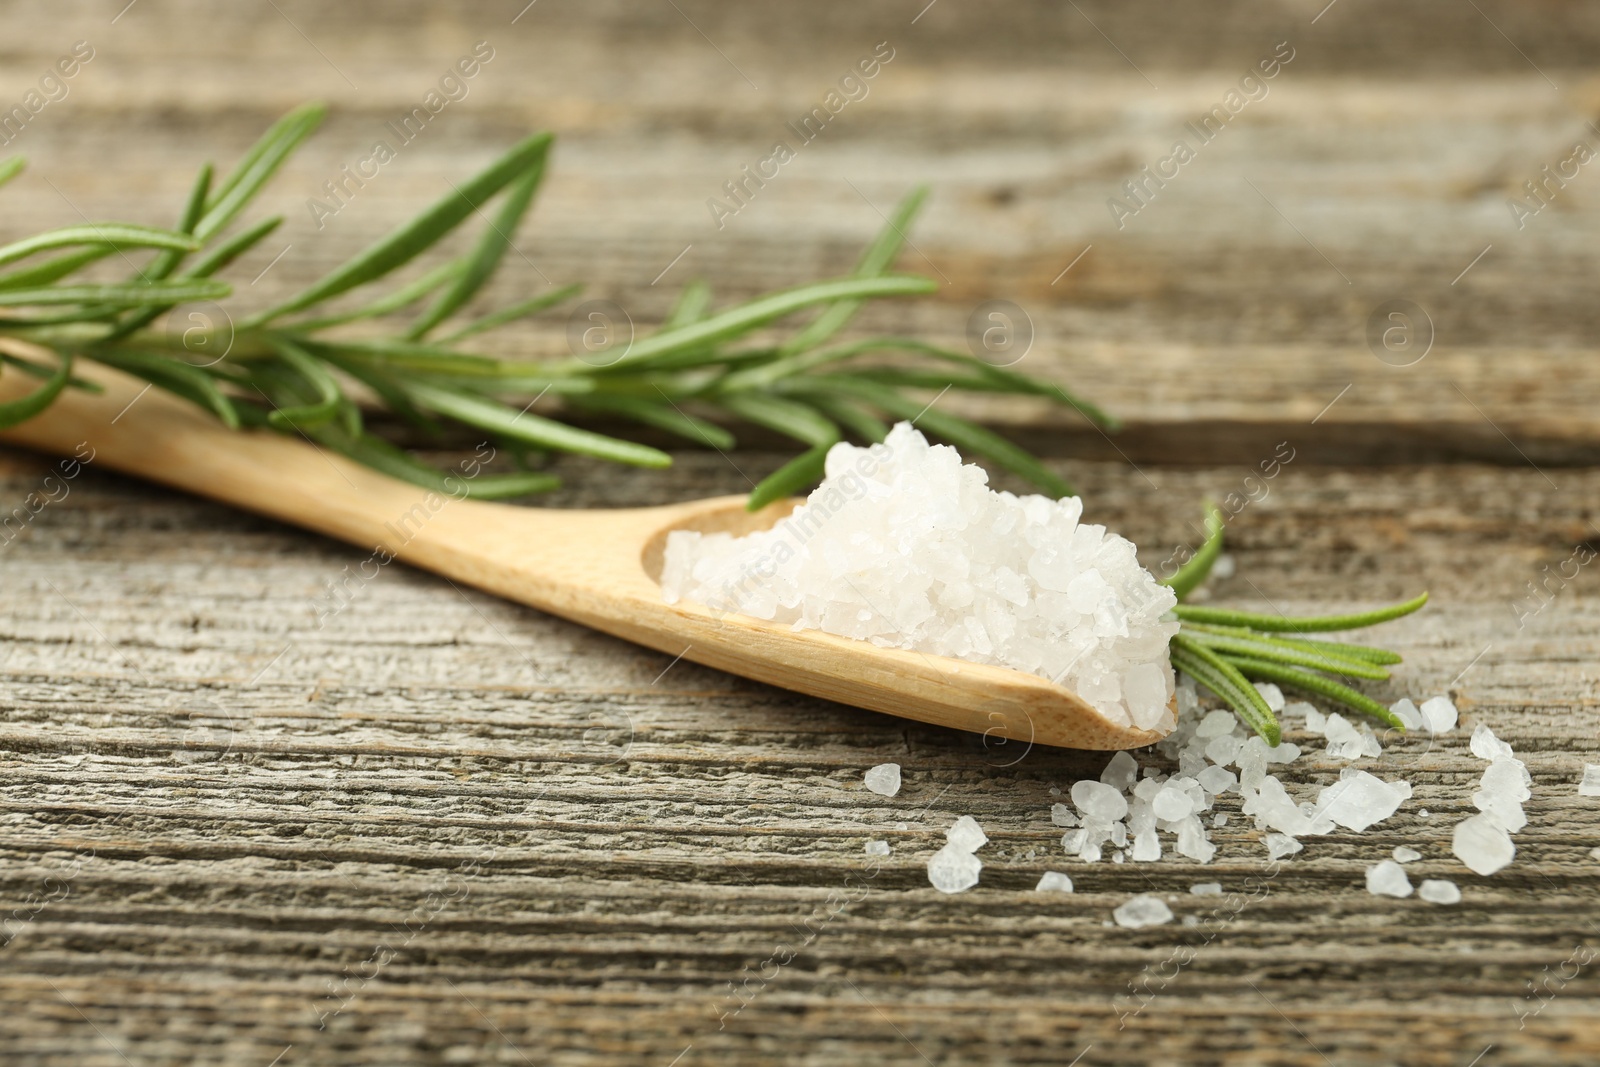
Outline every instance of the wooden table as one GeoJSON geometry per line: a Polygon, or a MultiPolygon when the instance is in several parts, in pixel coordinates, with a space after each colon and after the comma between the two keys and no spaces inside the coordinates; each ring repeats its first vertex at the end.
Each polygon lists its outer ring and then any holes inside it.
{"type": "MultiPolygon", "coordinates": [[[[231,275],[247,304],[283,296],[387,229],[531,127],[561,134],[554,174],[493,298],[580,278],[649,325],[693,275],[728,300],[846,270],[893,200],[919,180],[935,191],[901,266],[942,280],[938,298],[875,308],[863,325],[958,344],[978,302],[1015,300],[1038,331],[1024,368],[1067,380],[1129,421],[1113,440],[1034,407],[969,405],[1077,480],[1094,516],[1138,540],[1152,565],[1192,538],[1202,498],[1224,498],[1283,441],[1296,457],[1229,525],[1237,575],[1214,583],[1217,600],[1301,610],[1434,593],[1430,609],[1383,634],[1408,663],[1380,696],[1452,694],[1465,724],[1451,736],[1394,743],[1376,769],[1414,782],[1416,797],[1370,833],[1317,838],[1269,879],[1259,833],[1235,815],[1214,864],[1083,865],[1062,855],[1049,805],[1105,756],[1013,748],[804,698],[634,648],[395,565],[321,630],[313,603],[363,552],[89,467],[1,549],[0,799],[0,1052],[13,1064],[906,1063],[1592,1064],[1599,1061],[1600,803],[1574,784],[1597,751],[1595,576],[1585,567],[1534,613],[1527,588],[1593,538],[1600,478],[1596,175],[1586,166],[1518,226],[1507,199],[1599,135],[1596,9],[1568,5],[1240,3],[594,3],[277,3],[65,3],[0,8],[7,108],[80,39],[95,55],[10,145],[35,167],[1,194],[0,239],[88,216],[168,223],[196,164],[234,156],[278,113],[312,95],[332,101],[333,117],[267,194],[290,221],[231,275]],[[1466,747],[1479,721],[1513,744],[1536,780],[1515,864],[1489,879],[1468,874],[1448,850],[1482,767],[1466,747]],[[895,51],[869,88],[719,230],[706,204],[881,41],[895,51]],[[308,204],[482,40],[494,51],[469,88],[318,229],[308,204]],[[1295,57],[1119,229],[1107,202],[1282,42],[1295,57]],[[957,815],[974,814],[991,837],[980,887],[950,898],[928,887],[925,861],[957,815]],[[1425,853],[1412,872],[1462,884],[1456,907],[1369,896],[1362,872],[1402,843],[1425,853]],[[1133,932],[1110,925],[1110,911],[1135,891],[1168,894],[1182,922],[1133,932]],[[1411,349],[1367,342],[1375,310],[1402,298],[1421,308],[1411,349]],[[863,770],[899,762],[906,786],[891,800],[863,790],[863,770]],[[1187,893],[1207,880],[1252,897],[1237,907],[1187,893]],[[1073,896],[1031,892],[1047,868],[1073,876],[1073,896]],[[874,874],[862,850],[870,838],[895,850],[874,874]]],[[[738,490],[786,458],[774,441],[752,434],[737,454],[683,452],[667,475],[565,461],[556,506],[634,504],[738,490]]],[[[9,450],[0,457],[6,510],[42,486],[49,460],[9,450]]],[[[510,338],[519,351],[562,352],[560,316],[510,338]]],[[[1308,754],[1292,780],[1326,784],[1341,765],[1308,754]]]]}

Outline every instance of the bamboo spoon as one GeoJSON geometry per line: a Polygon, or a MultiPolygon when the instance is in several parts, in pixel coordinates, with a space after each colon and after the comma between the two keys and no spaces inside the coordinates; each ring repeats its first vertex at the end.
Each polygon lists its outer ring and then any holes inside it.
{"type": "MultiPolygon", "coordinates": [[[[100,395],[70,389],[42,414],[1,433],[0,439],[47,452],[69,455],[83,443],[94,450],[94,463],[234,505],[368,548],[383,548],[399,560],[665,653],[829,700],[1008,740],[1085,749],[1126,749],[1154,743],[1160,735],[1111,723],[1076,694],[1034,674],[870,644],[813,630],[804,631],[686,603],[665,604],[657,582],[667,533],[676,529],[745,533],[772,526],[799,502],[781,501],[751,515],[738,495],[658,507],[600,510],[530,508],[449,498],[395,480],[298,440],[271,433],[231,431],[196,408],[104,368],[80,364],[77,372],[106,386],[100,395]]],[[[0,400],[16,398],[35,385],[14,372],[0,376],[0,400]]]]}

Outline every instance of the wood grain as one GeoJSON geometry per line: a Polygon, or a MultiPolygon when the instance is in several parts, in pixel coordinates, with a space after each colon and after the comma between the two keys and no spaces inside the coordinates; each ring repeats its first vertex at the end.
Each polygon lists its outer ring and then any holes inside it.
{"type": "MultiPolygon", "coordinates": [[[[1039,330],[1026,367],[1062,376],[1131,422],[1114,444],[1035,408],[972,406],[1071,474],[1095,517],[1135,538],[1152,566],[1192,538],[1203,497],[1225,498],[1283,440],[1298,458],[1228,525],[1238,575],[1215,584],[1218,600],[1297,611],[1434,592],[1429,610],[1384,632],[1408,663],[1381,696],[1453,694],[1467,730],[1391,744],[1379,770],[1411,779],[1417,796],[1369,834],[1320,837],[1269,879],[1258,834],[1235,815],[1215,864],[1082,865],[1063,856],[1048,806],[1104,756],[1009,748],[748,683],[393,565],[319,631],[316,601],[364,552],[89,466],[0,549],[0,1050],[14,1064],[816,1063],[1345,1064],[1591,1064],[1600,1060],[1595,964],[1569,963],[1599,946],[1600,818],[1574,785],[1600,745],[1599,608],[1588,569],[1519,625],[1528,589],[1597,532],[1594,176],[1586,171],[1518,231],[1504,201],[1592,129],[1600,24],[1590,6],[1364,2],[1259,4],[952,4],[810,5],[623,4],[515,3],[141,4],[0,6],[0,102],[15,101],[74,40],[92,40],[97,56],[15,141],[34,167],[5,190],[0,240],[86,216],[169,222],[195,165],[237,153],[275,114],[313,94],[332,100],[334,117],[268,194],[285,230],[232,275],[250,307],[284,295],[369,242],[531,126],[561,134],[553,177],[492,301],[575,278],[652,324],[687,277],[705,276],[724,300],[846,269],[898,194],[926,179],[935,191],[902,265],[946,282],[937,299],[877,308],[863,325],[957,343],[979,300],[1016,300],[1039,330]],[[1516,863],[1488,880],[1466,874],[1447,849],[1481,769],[1465,739],[1483,721],[1527,758],[1536,783],[1516,863]],[[864,99],[719,232],[704,203],[880,39],[898,50],[864,99]],[[462,100],[319,232],[304,203],[481,38],[498,52],[462,100]],[[1123,230],[1104,201],[1281,39],[1298,51],[1273,87],[1123,230]],[[948,898],[927,886],[924,863],[957,815],[975,815],[991,836],[979,888],[948,898]],[[1364,340],[1371,310],[1400,296],[1432,314],[1435,347],[1410,368],[1380,362],[1364,340]],[[1425,852],[1411,875],[1459,880],[1465,898],[1454,908],[1368,896],[1362,872],[1400,843],[1425,852]],[[1147,890],[1203,923],[1129,931],[1106,926],[1113,906],[1147,890]],[[862,790],[862,771],[893,759],[907,782],[892,800],[862,790]],[[1247,892],[1238,914],[1186,891],[1202,880],[1247,892]],[[1071,873],[1073,896],[1033,894],[1044,869],[1071,873]],[[894,845],[875,874],[862,850],[869,838],[894,845]]],[[[683,452],[665,475],[565,460],[557,507],[640,506],[742,491],[786,457],[747,433],[730,457],[683,452]]],[[[47,459],[0,453],[0,517],[46,486],[47,459]]],[[[558,315],[506,339],[517,351],[565,352],[558,315]]],[[[1297,789],[1334,780],[1340,765],[1308,754],[1295,769],[1297,789]]]]}

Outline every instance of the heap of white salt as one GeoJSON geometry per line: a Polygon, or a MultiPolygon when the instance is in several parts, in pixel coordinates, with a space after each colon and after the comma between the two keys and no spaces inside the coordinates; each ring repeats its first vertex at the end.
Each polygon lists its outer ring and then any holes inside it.
{"type": "Polygon", "coordinates": [[[742,537],[674,530],[667,540],[661,586],[669,604],[684,598],[713,608],[872,642],[1036,673],[1075,691],[1115,723],[1168,730],[1174,681],[1167,646],[1179,623],[1163,618],[1175,604],[1174,594],[1137,563],[1134,544],[1099,525],[1080,523],[1081,500],[993,492],[981,467],[963,464],[955,448],[930,444],[909,423],[899,423],[883,443],[866,449],[840,442],[827,453],[825,480],[806,502],[771,530],[742,537]]]}

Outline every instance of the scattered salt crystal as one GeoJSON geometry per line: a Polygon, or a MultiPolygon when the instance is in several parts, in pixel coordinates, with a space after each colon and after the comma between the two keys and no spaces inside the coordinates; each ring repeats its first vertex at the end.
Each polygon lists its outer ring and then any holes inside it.
{"type": "Polygon", "coordinates": [[[1396,846],[1393,850],[1392,855],[1395,860],[1401,863],[1408,863],[1413,862],[1422,858],[1422,854],[1416,850],[1405,846],[1396,846]]]}
{"type": "Polygon", "coordinates": [[[877,794],[889,797],[896,796],[901,786],[901,767],[894,763],[886,763],[872,767],[864,773],[864,783],[867,789],[877,794]]]}
{"type": "Polygon", "coordinates": [[[1201,863],[1209,863],[1216,851],[1216,847],[1207,837],[1198,817],[1191,815],[1183,820],[1177,833],[1176,851],[1181,855],[1201,863]]]}
{"type": "Polygon", "coordinates": [[[1422,808],[1418,810],[1418,816],[1424,819],[1429,818],[1431,814],[1430,810],[1426,808],[1422,808]]]}
{"type": "Polygon", "coordinates": [[[1135,929],[1168,923],[1173,920],[1173,913],[1167,904],[1158,897],[1146,893],[1134,897],[1114,910],[1113,918],[1118,926],[1131,929],[1135,929]]]}
{"type": "Polygon", "coordinates": [[[1366,876],[1366,887],[1368,892],[1374,895],[1384,895],[1402,898],[1411,896],[1413,888],[1403,868],[1393,860],[1385,860],[1367,869],[1366,876]]]}
{"type": "Polygon", "coordinates": [[[1328,742],[1327,751],[1330,757],[1345,760],[1355,760],[1366,754],[1366,744],[1361,734],[1351,722],[1338,713],[1329,714],[1326,724],[1325,735],[1328,742]]]}
{"type": "Polygon", "coordinates": [[[1217,737],[1208,744],[1204,751],[1205,756],[1217,765],[1223,766],[1233,763],[1243,743],[1240,738],[1230,734],[1217,737]]]}
{"type": "Polygon", "coordinates": [[[1195,806],[1192,799],[1185,790],[1169,781],[1161,790],[1152,802],[1152,808],[1156,818],[1163,821],[1174,822],[1184,818],[1191,814],[1195,806]]]}
{"type": "Polygon", "coordinates": [[[1446,905],[1458,903],[1462,896],[1459,888],[1453,881],[1438,879],[1423,880],[1417,890],[1418,898],[1431,903],[1446,905]]]}
{"type": "Polygon", "coordinates": [[[1209,883],[1200,883],[1192,885],[1190,889],[1191,894],[1198,896],[1218,896],[1222,894],[1222,887],[1220,883],[1214,882],[1209,883]]]}
{"type": "Polygon", "coordinates": [[[1289,742],[1280,742],[1278,746],[1268,748],[1266,758],[1268,764],[1285,765],[1291,763],[1299,756],[1301,751],[1297,745],[1289,742]]]}
{"type": "Polygon", "coordinates": [[[1264,841],[1271,859],[1280,859],[1301,851],[1304,847],[1296,838],[1280,833],[1272,833],[1265,836],[1264,841]]]}
{"type": "Polygon", "coordinates": [[[1069,893],[1074,892],[1071,878],[1063,873],[1052,871],[1046,871],[1041,877],[1035,888],[1036,892],[1055,891],[1069,893]]]}
{"type": "Polygon", "coordinates": [[[1062,836],[1061,843],[1064,851],[1070,854],[1077,854],[1084,848],[1088,834],[1087,829],[1079,828],[1080,829],[1069,830],[1062,836]]]}
{"type": "Polygon", "coordinates": [[[879,840],[869,840],[865,846],[865,853],[869,855],[880,856],[887,856],[891,854],[891,849],[887,841],[879,840]]]}
{"type": "Polygon", "coordinates": [[[1481,813],[1465,820],[1456,826],[1453,836],[1452,851],[1468,868],[1481,875],[1491,875],[1511,862],[1515,855],[1516,849],[1507,830],[1493,814],[1481,813]]]}
{"type": "Polygon", "coordinates": [[[1523,761],[1514,758],[1495,760],[1484,772],[1480,788],[1473,796],[1474,806],[1482,811],[1493,814],[1509,833],[1517,833],[1527,824],[1521,803],[1531,797],[1529,786],[1531,778],[1523,761]]]}
{"type": "Polygon", "coordinates": [[[1384,781],[1365,771],[1356,771],[1322,790],[1316,803],[1317,811],[1342,827],[1360,832],[1392,815],[1411,794],[1410,784],[1402,780],[1384,781]]]}
{"type": "Polygon", "coordinates": [[[1138,764],[1127,751],[1119,751],[1111,759],[1099,778],[1102,783],[1122,791],[1131,789],[1138,777],[1138,764]]]}
{"type": "Polygon", "coordinates": [[[1280,688],[1273,682],[1254,682],[1254,686],[1261,695],[1268,706],[1274,713],[1281,712],[1285,706],[1285,698],[1280,688]]]}
{"type": "Polygon", "coordinates": [[[1588,764],[1585,768],[1584,775],[1578,787],[1578,793],[1582,796],[1600,796],[1600,765],[1588,764]]]}
{"type": "Polygon", "coordinates": [[[1126,859],[1126,852],[1119,850],[1114,853],[1111,858],[1113,863],[1123,863],[1126,859]]]}
{"type": "Polygon", "coordinates": [[[1126,799],[1118,789],[1097,781],[1083,780],[1074,784],[1071,790],[1071,798],[1084,818],[1109,823],[1122,818],[1126,815],[1128,808],[1126,799]]]}
{"type": "Polygon", "coordinates": [[[1326,716],[1316,708],[1307,705],[1306,718],[1306,731],[1314,735],[1322,735],[1326,727],[1326,716]]]}
{"type": "Polygon", "coordinates": [[[1151,827],[1135,835],[1131,852],[1132,859],[1137,862],[1152,862],[1160,859],[1162,852],[1159,836],[1155,828],[1151,827]]]}
{"type": "Polygon", "coordinates": [[[1222,811],[1213,816],[1212,822],[1213,828],[1220,828],[1225,827],[1228,821],[1228,815],[1222,811]]]}
{"type": "Polygon", "coordinates": [[[1486,724],[1478,723],[1470,739],[1470,749],[1473,755],[1481,759],[1492,761],[1513,758],[1513,750],[1509,744],[1498,739],[1486,724]]]}
{"type": "Polygon", "coordinates": [[[1203,789],[1210,794],[1221,794],[1233,788],[1238,783],[1238,778],[1234,773],[1221,766],[1213,765],[1207,767],[1199,773],[1198,780],[1203,789]]]}
{"type": "Polygon", "coordinates": [[[1068,804],[1056,803],[1051,806],[1051,820],[1054,825],[1062,827],[1073,827],[1079,825],[1079,819],[1068,804]]]}
{"type": "Polygon", "coordinates": [[[1600,846],[1590,850],[1589,856],[1593,859],[1600,862],[1600,846]]]}
{"type": "Polygon", "coordinates": [[[988,838],[974,818],[969,815],[963,815],[946,831],[947,846],[969,853],[973,852],[987,843],[988,838]]]}
{"type": "Polygon", "coordinates": [[[1209,711],[1196,727],[1194,733],[1196,737],[1213,738],[1234,732],[1238,719],[1232,711],[1224,709],[1209,711]]]}
{"type": "Polygon", "coordinates": [[[1280,719],[1306,716],[1309,712],[1317,710],[1310,704],[1303,701],[1288,702],[1280,713],[1280,719]]]}
{"type": "Polygon", "coordinates": [[[1214,562],[1211,573],[1214,578],[1225,579],[1235,574],[1236,563],[1231,554],[1223,553],[1214,562]]]}
{"type": "Polygon", "coordinates": [[[1448,697],[1441,696],[1431,698],[1423,703],[1419,710],[1424,723],[1432,734],[1436,735],[1446,733],[1454,729],[1458,719],[1458,712],[1452,701],[1448,697]]]}
{"type": "Polygon", "coordinates": [[[958,847],[952,842],[939,850],[928,860],[928,876],[931,885],[942,892],[952,894],[964,891],[977,884],[983,863],[975,855],[958,847]]]}
{"type": "Polygon", "coordinates": [[[1420,729],[1424,724],[1424,718],[1414,702],[1407,698],[1403,698],[1390,706],[1390,710],[1403,724],[1407,730],[1420,729]]]}
{"type": "Polygon", "coordinates": [[[742,536],[677,529],[667,536],[660,590],[668,604],[687,599],[720,610],[756,616],[796,630],[815,629],[877,644],[1004,666],[1041,675],[1077,693],[1114,723],[1167,732],[1173,721],[1169,707],[1175,691],[1167,644],[1180,625],[1168,616],[1176,596],[1139,565],[1134,544],[1096,525],[1082,523],[1082,500],[993,492],[983,468],[963,463],[954,447],[930,444],[913,426],[903,421],[881,443],[865,448],[841,442],[827,452],[824,481],[803,504],[771,529],[742,536]]]}

